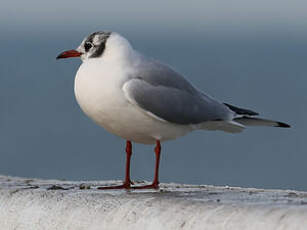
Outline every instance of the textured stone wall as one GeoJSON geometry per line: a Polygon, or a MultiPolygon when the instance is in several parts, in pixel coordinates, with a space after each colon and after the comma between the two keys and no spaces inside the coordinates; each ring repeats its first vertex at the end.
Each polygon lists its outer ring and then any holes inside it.
{"type": "Polygon", "coordinates": [[[97,190],[97,186],[120,182],[116,181],[86,182],[78,182],[30,179],[0,176],[0,230],[29,230],[52,230],[56,229],[73,230],[123,229],[127,230],[164,229],[212,229],[216,230],[261,229],[265,230],[276,229],[307,229],[307,193],[295,191],[250,189],[241,188],[171,184],[162,184],[159,191],[146,190],[140,191],[133,190],[127,191],[123,190],[107,191],[97,190]]]}

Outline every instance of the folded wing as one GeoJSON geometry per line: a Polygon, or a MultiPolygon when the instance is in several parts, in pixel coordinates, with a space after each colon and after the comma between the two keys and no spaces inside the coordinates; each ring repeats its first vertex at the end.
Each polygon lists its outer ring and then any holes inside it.
{"type": "Polygon", "coordinates": [[[137,106],[145,112],[152,115],[158,119],[173,123],[185,125],[190,124],[197,124],[209,121],[227,120],[231,119],[234,113],[227,106],[200,92],[196,89],[186,80],[182,76],[170,69],[170,68],[159,63],[150,63],[142,67],[147,70],[143,72],[141,67],[141,71],[124,83],[123,90],[129,102],[137,106]]]}

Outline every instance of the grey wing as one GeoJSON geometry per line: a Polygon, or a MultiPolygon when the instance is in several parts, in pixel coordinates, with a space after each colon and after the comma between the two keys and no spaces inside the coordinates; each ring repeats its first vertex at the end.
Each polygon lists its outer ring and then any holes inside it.
{"type": "Polygon", "coordinates": [[[217,101],[194,88],[191,84],[180,75],[168,67],[159,63],[154,62],[143,66],[137,74],[129,79],[122,87],[127,98],[131,103],[136,105],[147,113],[152,114],[159,119],[161,119],[173,123],[185,125],[190,124],[198,124],[206,121],[229,120],[233,113],[223,104],[217,101]]]}

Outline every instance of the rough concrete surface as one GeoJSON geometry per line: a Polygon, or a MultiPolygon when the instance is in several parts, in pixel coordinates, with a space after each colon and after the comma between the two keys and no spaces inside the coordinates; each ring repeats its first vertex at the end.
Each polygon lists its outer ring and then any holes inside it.
{"type": "MultiPolygon", "coordinates": [[[[261,189],[199,185],[167,184],[161,184],[160,190],[111,190],[107,191],[97,190],[98,186],[121,183],[118,181],[67,181],[32,179],[4,176],[0,176],[0,230],[46,230],[53,229],[78,230],[123,229],[127,230],[150,229],[195,229],[222,230],[259,229],[267,230],[274,229],[307,229],[307,192],[302,192],[287,190],[265,190],[261,189]]],[[[140,182],[135,184],[144,184],[140,182]]]]}

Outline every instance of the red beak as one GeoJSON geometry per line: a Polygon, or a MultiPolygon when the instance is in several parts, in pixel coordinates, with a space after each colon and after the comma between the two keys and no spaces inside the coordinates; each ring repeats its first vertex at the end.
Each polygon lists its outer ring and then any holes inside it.
{"type": "Polygon", "coordinates": [[[75,57],[79,57],[83,54],[75,50],[67,50],[69,51],[65,51],[60,54],[55,58],[57,59],[68,58],[75,57]]]}

